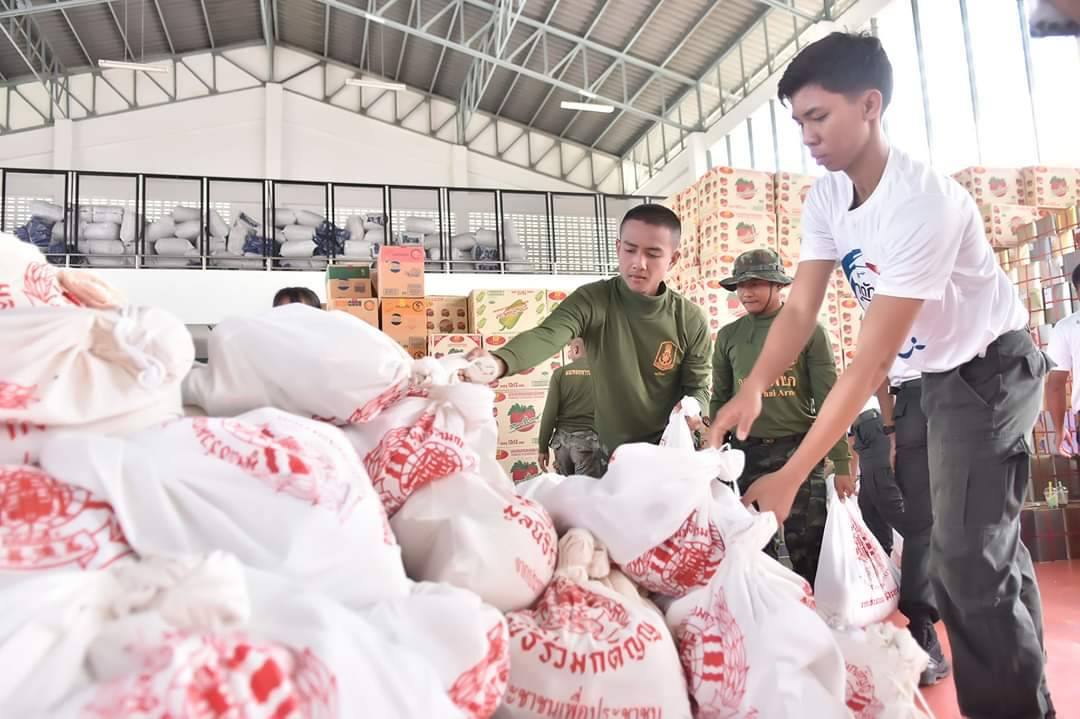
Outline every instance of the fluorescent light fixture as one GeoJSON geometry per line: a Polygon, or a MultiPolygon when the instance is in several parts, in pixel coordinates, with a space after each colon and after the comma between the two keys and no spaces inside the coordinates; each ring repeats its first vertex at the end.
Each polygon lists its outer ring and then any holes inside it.
{"type": "Polygon", "coordinates": [[[162,73],[166,73],[170,71],[168,65],[149,63],[145,63],[99,59],[98,63],[99,67],[109,69],[120,69],[147,72],[162,73]]]}
{"type": "Polygon", "coordinates": [[[387,21],[382,17],[374,14],[368,13],[363,13],[363,17],[364,17],[372,22],[385,25],[387,21]]]}
{"type": "Polygon", "coordinates": [[[584,102],[562,101],[561,108],[565,110],[574,110],[579,111],[603,113],[607,114],[612,113],[615,109],[613,105],[584,102]]]}
{"type": "Polygon", "coordinates": [[[594,93],[587,90],[581,90],[581,95],[589,99],[594,100],[598,98],[598,95],[594,93]]]}
{"type": "Polygon", "coordinates": [[[370,78],[349,78],[344,81],[346,85],[361,87],[375,88],[396,91],[404,91],[407,89],[406,84],[370,78]]]}

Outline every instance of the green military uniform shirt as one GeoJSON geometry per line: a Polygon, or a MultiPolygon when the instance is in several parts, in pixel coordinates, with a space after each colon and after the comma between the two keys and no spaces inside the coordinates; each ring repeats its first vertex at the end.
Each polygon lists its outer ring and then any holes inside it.
{"type": "Polygon", "coordinates": [[[539,451],[542,455],[547,452],[555,428],[568,433],[593,430],[594,422],[594,397],[590,367],[587,358],[581,358],[564,367],[555,370],[550,381],[548,393],[540,426],[539,451]]]}
{"type": "MultiPolygon", "coordinates": [[[[831,347],[823,327],[818,323],[809,341],[794,364],[763,393],[761,413],[752,426],[750,436],[756,438],[777,438],[808,433],[815,416],[838,377],[831,347]]],[[[732,398],[751,371],[761,352],[767,335],[776,314],[766,316],[747,315],[721,328],[717,337],[712,363],[713,382],[710,416],[714,416],[720,407],[732,398]]],[[[829,453],[838,474],[848,474],[850,470],[850,456],[846,436],[829,453]]]]}
{"type": "Polygon", "coordinates": [[[699,307],[661,283],[658,296],[643,296],[632,291],[620,277],[584,285],[571,294],[539,327],[519,335],[494,354],[506,363],[509,375],[534,366],[555,354],[573,338],[583,337],[592,373],[595,402],[595,430],[609,452],[624,443],[659,441],[674,405],[687,395],[697,398],[703,407],[708,397],[709,357],[707,321],[699,307]]]}

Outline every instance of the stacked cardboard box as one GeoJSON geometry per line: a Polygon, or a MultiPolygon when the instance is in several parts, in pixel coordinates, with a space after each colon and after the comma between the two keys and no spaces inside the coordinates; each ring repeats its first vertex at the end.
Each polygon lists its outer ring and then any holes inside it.
{"type": "Polygon", "coordinates": [[[985,232],[990,244],[997,248],[1014,247],[1018,242],[1017,231],[1022,227],[1038,220],[1040,216],[1040,208],[1022,205],[994,204],[985,204],[980,207],[983,218],[985,232]]]}
{"type": "Polygon", "coordinates": [[[326,271],[327,309],[343,311],[359,318],[375,327],[379,327],[378,301],[373,298],[370,265],[364,264],[341,264],[328,266],[326,271]]]}
{"type": "Polygon", "coordinates": [[[1025,168],[1021,171],[1024,185],[1024,197],[1023,204],[1034,207],[1049,208],[1065,208],[1073,206],[1080,202],[1080,168],[1051,168],[1039,166],[1025,168]]]}
{"type": "Polygon", "coordinates": [[[437,334],[428,334],[428,355],[437,359],[456,354],[466,354],[482,347],[482,336],[477,334],[437,334]]]}
{"type": "Polygon", "coordinates": [[[954,179],[968,191],[979,205],[990,204],[1020,205],[1024,203],[1024,182],[1021,169],[1003,168],[989,168],[977,166],[967,168],[953,175],[954,179]]]}
{"type": "Polygon", "coordinates": [[[427,328],[429,335],[437,334],[466,333],[470,331],[468,312],[468,298],[464,296],[429,296],[425,298],[426,304],[427,328]]]}
{"type": "Polygon", "coordinates": [[[374,282],[380,302],[381,328],[415,358],[423,357],[427,351],[427,307],[424,294],[424,252],[422,247],[384,245],[380,249],[376,266],[374,282]]]}

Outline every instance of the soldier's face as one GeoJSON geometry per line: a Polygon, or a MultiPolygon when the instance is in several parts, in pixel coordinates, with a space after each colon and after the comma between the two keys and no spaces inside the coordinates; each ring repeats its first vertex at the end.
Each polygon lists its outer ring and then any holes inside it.
{"type": "Polygon", "coordinates": [[[762,280],[754,279],[737,284],[737,295],[740,302],[748,313],[755,315],[773,310],[779,303],[779,286],[762,280]]]}
{"type": "Polygon", "coordinates": [[[630,289],[639,294],[656,295],[668,269],[677,261],[679,254],[675,247],[671,230],[632,219],[623,225],[616,247],[618,255],[620,274],[630,289]]]}

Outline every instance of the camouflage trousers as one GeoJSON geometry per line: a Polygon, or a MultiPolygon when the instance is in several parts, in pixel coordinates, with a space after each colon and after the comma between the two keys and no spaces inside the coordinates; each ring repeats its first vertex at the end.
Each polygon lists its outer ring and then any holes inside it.
{"type": "Polygon", "coordinates": [[[600,478],[606,471],[608,454],[603,451],[597,433],[588,430],[573,432],[566,432],[556,428],[549,446],[554,454],[555,471],[565,476],[580,475],[600,478]]]}
{"type": "MultiPolygon", "coordinates": [[[[818,565],[827,513],[827,492],[823,461],[812,470],[807,480],[800,485],[787,520],[783,524],[783,540],[787,547],[793,570],[813,585],[818,565]]],[[[781,469],[796,450],[802,436],[766,440],[750,438],[745,442],[732,441],[732,446],[746,452],[745,470],[739,480],[740,494],[744,493],[761,476],[781,469]]],[[[780,539],[778,534],[764,550],[775,559],[778,555],[780,539]]]]}

